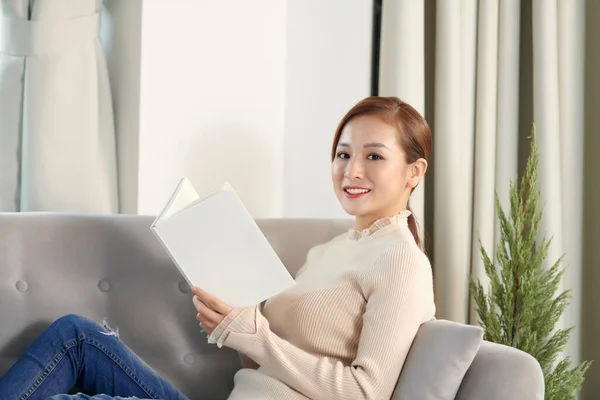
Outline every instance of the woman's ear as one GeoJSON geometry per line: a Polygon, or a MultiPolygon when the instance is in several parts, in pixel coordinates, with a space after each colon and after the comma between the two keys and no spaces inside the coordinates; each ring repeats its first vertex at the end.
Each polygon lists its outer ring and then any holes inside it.
{"type": "Polygon", "coordinates": [[[409,174],[409,180],[408,182],[410,187],[414,189],[422,179],[426,172],[428,165],[427,161],[422,158],[418,159],[418,160],[411,164],[409,174]]]}

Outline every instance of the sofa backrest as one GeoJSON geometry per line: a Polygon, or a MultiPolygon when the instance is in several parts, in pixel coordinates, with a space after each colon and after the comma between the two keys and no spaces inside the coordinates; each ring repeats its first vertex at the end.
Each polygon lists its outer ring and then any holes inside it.
{"type": "MultiPolygon", "coordinates": [[[[231,390],[233,376],[240,366],[239,357],[233,350],[207,345],[197,326],[189,288],[149,228],[155,217],[131,215],[78,215],[51,213],[0,213],[0,377],[30,343],[53,321],[66,314],[77,314],[119,329],[120,338],[149,364],[192,399],[225,399],[231,390]]],[[[483,342],[461,383],[457,400],[520,398],[543,399],[543,377],[536,361],[526,354],[510,348],[483,342]]],[[[326,241],[350,228],[352,220],[300,219],[258,219],[257,223],[292,275],[302,266],[309,248],[326,241]]],[[[420,376],[422,348],[432,347],[425,338],[437,340],[433,333],[454,327],[441,321],[427,325],[438,328],[420,331],[411,354],[413,369],[420,376]]],[[[450,358],[454,364],[460,358],[450,358]]]]}
{"type": "MultiPolygon", "coordinates": [[[[167,378],[191,398],[212,400],[226,397],[231,388],[234,373],[239,369],[239,357],[234,351],[207,345],[197,326],[189,288],[149,228],[155,217],[131,215],[76,215],[52,213],[0,213],[0,377],[40,332],[58,317],[68,314],[78,314],[98,322],[105,320],[111,328],[118,328],[121,338],[150,365],[167,378]]],[[[328,240],[352,226],[350,220],[263,219],[256,221],[292,274],[300,268],[310,247],[328,240]]]]}

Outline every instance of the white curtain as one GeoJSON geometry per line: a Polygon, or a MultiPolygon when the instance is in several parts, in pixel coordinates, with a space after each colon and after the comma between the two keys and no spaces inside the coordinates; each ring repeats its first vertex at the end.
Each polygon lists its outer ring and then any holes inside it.
{"type": "Polygon", "coordinates": [[[99,38],[101,0],[0,0],[0,211],[41,211],[118,213],[115,136],[108,76],[105,60],[99,38]]]}
{"type": "MultiPolygon", "coordinates": [[[[572,289],[574,297],[561,322],[561,327],[576,325],[565,353],[577,363],[579,359],[582,239],[583,92],[584,0],[533,0],[528,14],[523,16],[521,0],[438,0],[433,4],[434,15],[428,22],[435,24],[434,64],[432,108],[424,115],[434,127],[433,180],[432,198],[424,198],[420,192],[414,201],[421,217],[433,219],[433,252],[438,317],[475,325],[477,319],[468,288],[468,276],[472,273],[487,284],[478,244],[478,237],[491,256],[500,237],[494,199],[496,190],[504,209],[508,211],[509,183],[517,180],[520,162],[529,149],[522,149],[519,159],[519,144],[529,146],[529,130],[535,122],[541,155],[540,182],[545,210],[540,232],[554,237],[547,263],[554,262],[565,252],[567,269],[561,289],[572,289]],[[528,122],[523,114],[521,90],[533,92],[533,116],[528,122]],[[522,46],[533,49],[531,65],[525,65],[520,58],[522,46]],[[532,69],[533,82],[519,74],[523,67],[532,69]],[[433,215],[425,215],[424,206],[433,202],[433,215]],[[521,26],[529,26],[531,38],[521,32],[521,26]]],[[[425,43],[425,7],[433,5],[423,0],[383,0],[380,69],[380,94],[397,96],[413,104],[421,111],[426,111],[424,57],[430,43],[425,43]]]]}

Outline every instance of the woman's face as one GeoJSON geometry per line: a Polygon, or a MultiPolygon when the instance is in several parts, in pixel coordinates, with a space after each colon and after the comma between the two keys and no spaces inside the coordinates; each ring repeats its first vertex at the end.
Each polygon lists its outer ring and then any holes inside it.
{"type": "Polygon", "coordinates": [[[358,229],[365,229],[378,219],[396,214],[406,208],[412,187],[416,185],[413,168],[405,162],[405,153],[398,142],[396,128],[386,123],[380,117],[369,115],[362,115],[353,118],[345,125],[336,149],[336,155],[332,164],[332,178],[336,196],[347,213],[356,217],[358,229]]]}

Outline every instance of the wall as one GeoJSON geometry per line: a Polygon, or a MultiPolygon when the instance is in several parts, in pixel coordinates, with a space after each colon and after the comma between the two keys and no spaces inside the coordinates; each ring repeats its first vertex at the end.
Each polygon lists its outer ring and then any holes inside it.
{"type": "Polygon", "coordinates": [[[167,2],[145,2],[142,11],[142,59],[141,64],[138,210],[139,214],[153,214],[159,211],[181,176],[188,175],[199,191],[205,192],[225,180],[230,180],[255,217],[279,216],[282,212],[283,182],[283,141],[285,86],[285,3],[277,0],[212,2],[178,0],[167,2]]]}
{"type": "Polygon", "coordinates": [[[372,2],[361,0],[288,0],[287,39],[285,138],[284,217],[315,217],[326,218],[347,216],[339,205],[332,188],[330,174],[330,150],[334,132],[339,121],[352,106],[370,93],[371,38],[373,13],[372,2]]]}
{"type": "Polygon", "coordinates": [[[226,180],[232,182],[254,217],[329,217],[346,216],[337,203],[330,182],[329,150],[335,126],[349,107],[369,94],[372,4],[361,0],[335,0],[324,2],[317,0],[203,2],[180,0],[165,2],[106,0],[103,35],[112,82],[119,147],[121,213],[157,214],[180,177],[186,174],[201,193],[226,180]]]}

